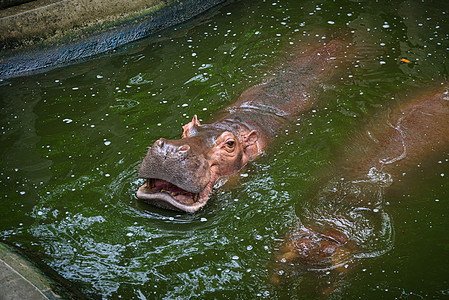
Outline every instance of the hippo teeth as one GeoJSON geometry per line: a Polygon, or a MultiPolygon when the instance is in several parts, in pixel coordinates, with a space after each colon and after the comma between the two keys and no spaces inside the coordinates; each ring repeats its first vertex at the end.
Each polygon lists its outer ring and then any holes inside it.
{"type": "Polygon", "coordinates": [[[154,187],[155,185],[155,179],[149,178],[151,179],[147,179],[147,185],[150,189],[154,187]]]}
{"type": "Polygon", "coordinates": [[[194,193],[183,190],[176,186],[168,182],[157,179],[152,178],[148,178],[146,182],[146,189],[150,190],[150,193],[165,193],[171,196],[173,199],[177,200],[181,199],[179,197],[186,199],[186,197],[190,197],[191,200],[196,204],[199,200],[199,193],[194,193]]]}

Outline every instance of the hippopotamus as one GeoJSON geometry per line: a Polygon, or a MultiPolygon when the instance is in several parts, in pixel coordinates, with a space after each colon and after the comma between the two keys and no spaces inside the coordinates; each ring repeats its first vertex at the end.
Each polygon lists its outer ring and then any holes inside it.
{"type": "MultiPolygon", "coordinates": [[[[279,274],[287,274],[287,269],[297,273],[298,268],[302,270],[347,270],[349,265],[358,258],[379,256],[389,251],[392,247],[394,240],[394,230],[385,202],[384,194],[386,189],[404,180],[402,175],[431,157],[449,149],[449,84],[445,83],[440,86],[417,92],[417,96],[390,109],[360,133],[349,148],[335,164],[335,171],[327,170],[330,174],[311,195],[310,205],[298,214],[299,224],[290,231],[276,250],[270,278],[274,284],[282,283],[279,274]]],[[[407,186],[402,182],[401,187],[407,186]]]]}
{"type": "Polygon", "coordinates": [[[184,125],[181,139],[171,140],[160,138],[150,147],[138,171],[138,176],[147,180],[138,190],[135,196],[151,204],[167,209],[189,212],[195,212],[206,204],[215,184],[220,177],[229,176],[236,173],[250,161],[254,159],[263,151],[279,129],[290,118],[313,108],[317,98],[314,92],[319,83],[325,83],[332,78],[336,70],[343,69],[343,63],[350,61],[351,37],[344,36],[316,45],[304,51],[294,51],[273,77],[258,85],[252,87],[243,92],[236,102],[225,109],[225,113],[212,124],[201,124],[196,114],[188,124],[184,125]]]}

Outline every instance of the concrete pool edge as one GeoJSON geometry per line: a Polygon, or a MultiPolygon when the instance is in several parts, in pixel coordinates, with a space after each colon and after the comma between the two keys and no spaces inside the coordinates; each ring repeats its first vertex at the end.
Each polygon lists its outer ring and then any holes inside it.
{"type": "Polygon", "coordinates": [[[58,275],[47,266],[43,267],[44,262],[37,262],[36,258],[33,261],[21,251],[3,243],[0,243],[0,294],[2,299],[84,299],[87,297],[75,288],[67,281],[58,275]]]}
{"type": "MultiPolygon", "coordinates": [[[[19,8],[12,8],[0,11],[0,25],[5,28],[9,28],[8,33],[0,34],[0,62],[0,81],[11,78],[17,77],[68,64],[110,51],[128,43],[150,36],[168,28],[189,20],[227,1],[228,0],[188,0],[184,1],[176,0],[163,1],[155,0],[150,2],[154,5],[138,9],[134,7],[132,12],[104,17],[109,21],[99,22],[101,21],[82,20],[69,25],[61,21],[61,30],[53,29],[49,31],[44,23],[38,25],[43,29],[39,32],[24,29],[22,33],[14,34],[10,32],[14,26],[21,25],[17,21],[17,16],[28,12],[20,12],[19,8]],[[11,15],[4,12],[13,9],[18,10],[11,15]]],[[[39,0],[30,3],[50,1],[60,4],[67,2],[63,0],[39,0]]],[[[41,15],[32,14],[29,18],[41,17],[41,15]]],[[[95,0],[95,2],[105,3],[101,0],[95,0]]],[[[19,7],[25,6],[31,4],[24,4],[19,7]]],[[[26,28],[33,27],[27,24],[26,28]]],[[[65,14],[71,14],[67,10],[65,14]]],[[[97,8],[93,5],[91,9],[97,8]]],[[[83,0],[73,0],[81,2],[83,0]]],[[[36,11],[36,7],[31,10],[36,11]]],[[[83,10],[84,15],[87,10],[83,10]]]]}

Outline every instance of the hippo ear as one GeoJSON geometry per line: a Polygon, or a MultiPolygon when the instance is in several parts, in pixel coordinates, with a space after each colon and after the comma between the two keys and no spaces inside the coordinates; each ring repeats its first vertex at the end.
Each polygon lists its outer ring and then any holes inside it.
{"type": "Polygon", "coordinates": [[[192,121],[183,126],[183,131],[182,138],[185,138],[190,136],[193,127],[194,128],[195,126],[199,126],[201,125],[199,119],[198,121],[197,115],[194,115],[193,119],[192,117],[192,121]]]}
{"type": "Polygon", "coordinates": [[[244,143],[244,148],[245,148],[252,145],[256,143],[258,139],[258,132],[255,130],[253,130],[245,136],[243,137],[244,143]]]}

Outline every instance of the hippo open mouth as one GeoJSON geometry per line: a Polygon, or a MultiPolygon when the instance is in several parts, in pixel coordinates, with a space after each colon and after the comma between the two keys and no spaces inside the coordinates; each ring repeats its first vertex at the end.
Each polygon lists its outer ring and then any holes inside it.
{"type": "Polygon", "coordinates": [[[206,204],[209,195],[211,191],[211,187],[215,181],[215,177],[211,175],[211,168],[209,162],[204,155],[204,145],[202,145],[202,139],[196,138],[190,138],[178,140],[168,140],[161,138],[155,142],[149,150],[140,167],[138,172],[139,177],[145,179],[146,183],[139,188],[136,194],[138,198],[158,207],[179,211],[194,212],[198,210],[206,204]]]}
{"type": "Polygon", "coordinates": [[[137,197],[159,207],[173,210],[191,212],[197,211],[200,208],[205,205],[207,201],[207,197],[200,197],[200,193],[191,192],[181,188],[172,183],[164,180],[151,178],[152,179],[147,179],[146,183],[139,188],[137,192],[137,197]]]}

